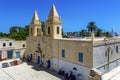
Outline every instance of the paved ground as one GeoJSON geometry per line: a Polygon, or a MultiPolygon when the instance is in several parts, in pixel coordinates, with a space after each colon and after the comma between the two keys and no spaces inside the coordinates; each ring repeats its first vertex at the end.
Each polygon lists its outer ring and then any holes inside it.
{"type": "Polygon", "coordinates": [[[36,64],[32,63],[28,63],[24,62],[22,64],[15,66],[13,66],[5,68],[0,68],[0,80],[63,80],[61,76],[57,75],[57,73],[53,71],[51,71],[42,67],[40,67],[36,64]]]}

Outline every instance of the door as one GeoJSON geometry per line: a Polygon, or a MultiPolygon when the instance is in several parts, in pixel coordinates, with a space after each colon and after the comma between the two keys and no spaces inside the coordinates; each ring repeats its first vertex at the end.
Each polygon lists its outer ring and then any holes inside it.
{"type": "Polygon", "coordinates": [[[30,61],[32,61],[32,57],[33,57],[31,53],[30,55],[30,61]]]}
{"type": "Polygon", "coordinates": [[[37,60],[37,64],[40,64],[40,56],[38,56],[37,60]]]}
{"type": "Polygon", "coordinates": [[[49,69],[51,65],[50,59],[49,61],[48,59],[48,64],[47,68],[49,69]]]}
{"type": "Polygon", "coordinates": [[[8,59],[12,59],[13,55],[13,50],[9,50],[7,53],[7,55],[8,59]]]}
{"type": "Polygon", "coordinates": [[[21,58],[20,53],[21,52],[16,52],[16,58],[21,58]]]}

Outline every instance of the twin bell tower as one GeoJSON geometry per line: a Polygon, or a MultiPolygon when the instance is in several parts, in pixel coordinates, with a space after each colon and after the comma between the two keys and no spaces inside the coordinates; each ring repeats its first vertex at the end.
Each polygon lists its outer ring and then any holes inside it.
{"type": "Polygon", "coordinates": [[[38,16],[37,11],[35,11],[31,22],[30,24],[29,31],[29,36],[38,36],[43,37],[44,36],[55,39],[59,39],[62,38],[62,23],[56,9],[54,5],[52,5],[52,7],[50,11],[49,15],[45,23],[45,31],[44,31],[43,31],[42,27],[43,29],[42,24],[42,22],[40,20],[38,16]],[[43,34],[43,32],[44,32],[46,34],[43,34]]]}

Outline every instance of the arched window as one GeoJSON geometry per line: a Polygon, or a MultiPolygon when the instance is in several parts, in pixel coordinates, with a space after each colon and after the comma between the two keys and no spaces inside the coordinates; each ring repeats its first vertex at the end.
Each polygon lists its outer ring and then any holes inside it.
{"type": "Polygon", "coordinates": [[[33,31],[32,32],[32,27],[31,30],[31,35],[33,31]]]}
{"type": "Polygon", "coordinates": [[[59,34],[59,27],[57,27],[57,34],[59,34]]]}
{"type": "Polygon", "coordinates": [[[39,28],[37,28],[37,32],[39,32],[39,28]]]}
{"type": "Polygon", "coordinates": [[[9,46],[12,46],[12,42],[11,43],[10,41],[9,46]]]}
{"type": "Polygon", "coordinates": [[[25,47],[25,44],[23,44],[23,47],[25,47]]]}
{"type": "Polygon", "coordinates": [[[3,43],[3,47],[7,46],[6,45],[6,43],[3,43]]]}
{"type": "Polygon", "coordinates": [[[48,27],[48,34],[50,34],[50,27],[48,27]]]}
{"type": "Polygon", "coordinates": [[[37,28],[37,35],[40,36],[40,28],[37,28]]]}

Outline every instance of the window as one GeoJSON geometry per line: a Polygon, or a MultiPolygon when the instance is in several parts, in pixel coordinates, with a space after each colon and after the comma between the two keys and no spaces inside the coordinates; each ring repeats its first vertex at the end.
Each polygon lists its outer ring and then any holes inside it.
{"type": "Polygon", "coordinates": [[[40,44],[37,45],[40,46],[40,44]]]}
{"type": "Polygon", "coordinates": [[[10,41],[9,46],[12,46],[12,42],[11,43],[10,41]]]}
{"type": "Polygon", "coordinates": [[[79,52],[79,62],[83,62],[83,53],[79,52]]]}
{"type": "Polygon", "coordinates": [[[59,34],[59,27],[57,27],[57,34],[59,34]]]}
{"type": "Polygon", "coordinates": [[[118,53],[118,46],[116,46],[116,53],[118,53]]]}
{"type": "Polygon", "coordinates": [[[48,27],[48,34],[50,34],[50,27],[48,27]]]}
{"type": "Polygon", "coordinates": [[[37,35],[40,36],[40,28],[37,28],[37,35]]]}
{"type": "Polygon", "coordinates": [[[39,28],[37,28],[37,32],[39,32],[39,28]]]}
{"type": "Polygon", "coordinates": [[[66,50],[62,49],[62,58],[65,58],[65,51],[66,50]]]}
{"type": "Polygon", "coordinates": [[[25,47],[25,44],[23,44],[23,47],[25,47]]]}
{"type": "Polygon", "coordinates": [[[7,46],[6,45],[6,43],[3,43],[3,47],[7,46]]]}

